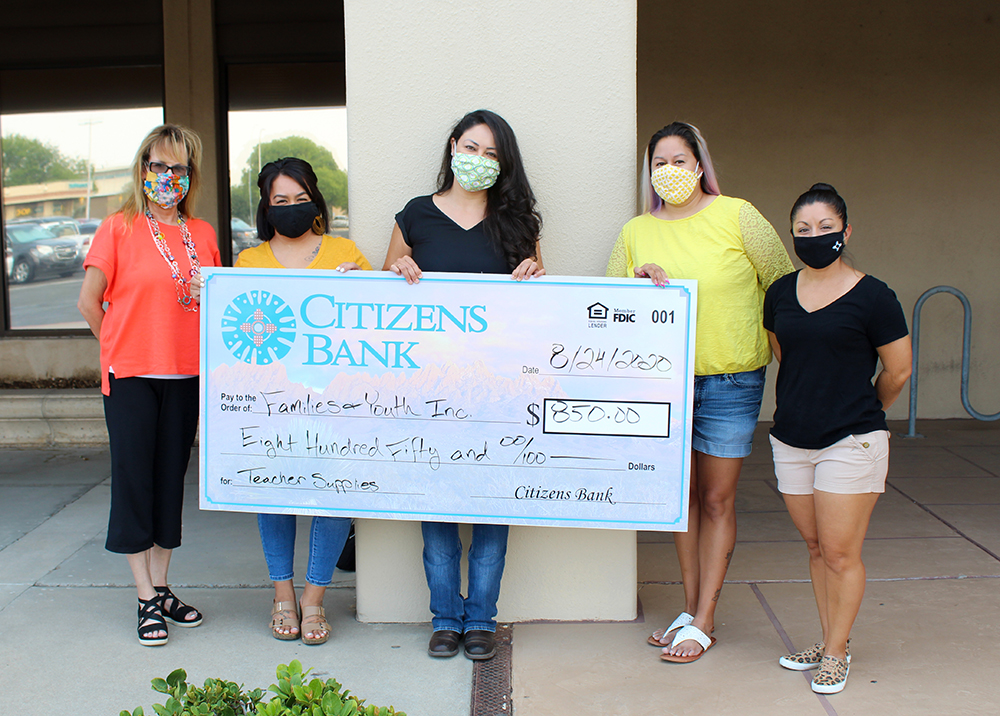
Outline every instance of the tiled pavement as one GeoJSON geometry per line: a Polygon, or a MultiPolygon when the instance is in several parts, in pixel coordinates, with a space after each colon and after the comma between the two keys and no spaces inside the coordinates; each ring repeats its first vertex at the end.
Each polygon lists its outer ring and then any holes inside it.
{"type": "MultiPolygon", "coordinates": [[[[925,440],[893,439],[889,486],[877,505],[864,551],[870,584],[851,640],[854,659],[848,687],[841,695],[817,697],[804,677],[776,666],[789,642],[800,648],[819,636],[804,550],[774,487],[764,425],[742,475],[738,496],[738,545],[717,615],[717,644],[702,660],[690,665],[666,664],[644,640],[650,631],[671,621],[683,604],[670,534],[642,533],[639,537],[639,596],[643,617],[638,622],[603,624],[515,624],[513,631],[513,706],[520,716],[683,714],[779,715],[1000,714],[1000,467],[1000,424],[958,420],[920,423],[925,440]]],[[[173,583],[208,615],[203,628],[173,631],[167,647],[146,650],[134,640],[134,593],[124,560],[103,550],[109,471],[106,449],[62,448],[49,450],[0,450],[0,713],[29,716],[53,713],[109,714],[158,701],[147,682],[182,665],[196,682],[215,675],[255,685],[270,684],[275,664],[297,658],[377,704],[393,704],[413,716],[469,714],[472,667],[467,659],[433,660],[425,656],[426,625],[364,625],[353,620],[354,576],[342,573],[326,599],[335,637],[317,648],[271,639],[265,627],[270,598],[253,515],[198,512],[192,489],[185,519],[185,543],[171,571],[173,583]]]]}

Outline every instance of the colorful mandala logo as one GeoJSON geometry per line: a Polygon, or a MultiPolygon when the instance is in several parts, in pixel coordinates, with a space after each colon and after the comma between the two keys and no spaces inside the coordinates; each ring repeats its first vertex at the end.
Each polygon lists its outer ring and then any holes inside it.
{"type": "Polygon", "coordinates": [[[282,358],[288,353],[294,340],[296,323],[292,309],[283,299],[266,291],[250,291],[237,297],[227,306],[222,319],[222,336],[225,343],[234,356],[247,363],[254,365],[265,365],[282,358]]]}

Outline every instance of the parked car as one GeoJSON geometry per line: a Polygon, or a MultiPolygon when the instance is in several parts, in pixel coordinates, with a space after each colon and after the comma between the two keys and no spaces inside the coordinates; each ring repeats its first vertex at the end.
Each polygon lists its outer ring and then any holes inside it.
{"type": "Polygon", "coordinates": [[[5,270],[8,277],[11,275],[13,266],[13,252],[9,245],[5,245],[5,270]]]}
{"type": "Polygon", "coordinates": [[[61,236],[78,235],[82,233],[80,224],[74,218],[63,216],[46,216],[42,217],[31,217],[20,219],[15,219],[7,223],[12,225],[26,223],[34,223],[49,231],[57,236],[61,236]]]}
{"type": "Polygon", "coordinates": [[[95,234],[103,220],[101,219],[93,219],[83,219],[78,221],[80,231],[78,233],[85,235],[91,235],[95,234]]]}
{"type": "MultiPolygon", "coordinates": [[[[97,227],[90,231],[85,230],[82,223],[70,217],[62,216],[46,216],[42,217],[31,217],[11,220],[8,224],[13,225],[35,224],[59,237],[73,238],[77,243],[80,256],[85,258],[89,250],[91,241],[97,227]]],[[[99,226],[101,220],[85,220],[95,222],[99,226]]]]}
{"type": "Polygon", "coordinates": [[[347,216],[339,215],[332,218],[331,224],[332,228],[349,228],[349,220],[347,216]]]}
{"type": "Polygon", "coordinates": [[[60,237],[32,222],[25,223],[11,223],[6,226],[5,241],[12,254],[8,275],[12,284],[23,284],[45,275],[55,275],[68,276],[81,269],[86,253],[81,240],[86,238],[89,249],[89,238],[78,235],[60,237]]]}
{"type": "Polygon", "coordinates": [[[240,218],[231,217],[231,231],[233,246],[233,254],[235,258],[242,250],[258,245],[262,242],[258,241],[256,229],[248,224],[240,218]]]}

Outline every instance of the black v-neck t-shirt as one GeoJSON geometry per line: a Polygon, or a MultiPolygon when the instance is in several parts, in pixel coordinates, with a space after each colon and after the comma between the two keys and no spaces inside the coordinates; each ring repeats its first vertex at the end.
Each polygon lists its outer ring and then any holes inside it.
{"type": "Polygon", "coordinates": [[[435,205],[431,196],[421,196],[411,200],[395,217],[405,242],[411,248],[413,261],[424,271],[503,274],[511,271],[504,257],[487,236],[482,222],[466,230],[445,214],[435,205]]]}
{"type": "Polygon", "coordinates": [[[906,336],[908,332],[905,317],[895,293],[882,281],[867,274],[848,292],[828,305],[809,313],[800,305],[797,295],[798,271],[776,280],[766,292],[763,311],[764,328],[775,333],[781,349],[781,360],[777,378],[773,436],[787,445],[805,449],[823,449],[848,436],[887,429],[884,413],[872,382],[878,359],[877,348],[906,336]]]}

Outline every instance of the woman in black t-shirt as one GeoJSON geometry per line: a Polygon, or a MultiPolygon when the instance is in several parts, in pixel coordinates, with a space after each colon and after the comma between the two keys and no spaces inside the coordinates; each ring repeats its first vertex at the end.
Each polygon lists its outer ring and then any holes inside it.
{"type": "Polygon", "coordinates": [[[468,113],[452,130],[444,152],[436,194],[414,198],[397,214],[383,270],[390,270],[412,283],[419,281],[423,269],[432,271],[490,273],[512,273],[512,278],[519,280],[544,275],[539,246],[541,218],[535,207],[535,198],[526,177],[515,135],[504,119],[486,109],[468,113]]]}
{"type": "Polygon", "coordinates": [[[884,410],[896,400],[910,374],[911,347],[902,307],[886,284],[847,265],[840,256],[851,234],[845,202],[829,184],[816,184],[796,201],[791,213],[794,249],[806,268],[777,280],[766,292],[763,322],[780,365],[777,380],[775,415],[770,437],[778,483],[790,515],[808,547],[810,575],[822,625],[823,641],[803,651],[779,658],[780,666],[795,670],[819,669],[811,684],[816,693],[837,693],[845,687],[850,663],[848,639],[865,590],[865,569],[861,559],[863,541],[878,495],[883,492],[888,467],[889,439],[884,410]],[[872,384],[879,358],[883,367],[872,384]]]}
{"type": "MultiPolygon", "coordinates": [[[[524,169],[514,133],[504,119],[486,109],[469,113],[453,128],[444,151],[436,194],[414,198],[397,215],[383,269],[395,272],[412,284],[418,282],[424,269],[429,271],[510,274],[518,281],[545,275],[539,250],[540,217],[524,169]]],[[[461,597],[461,544],[457,523],[422,523],[424,568],[430,592],[433,631],[427,652],[434,657],[455,656],[463,633],[465,656],[475,660],[490,659],[495,653],[496,606],[505,562],[508,525],[474,524],[469,557],[468,597],[461,597]]]]}

